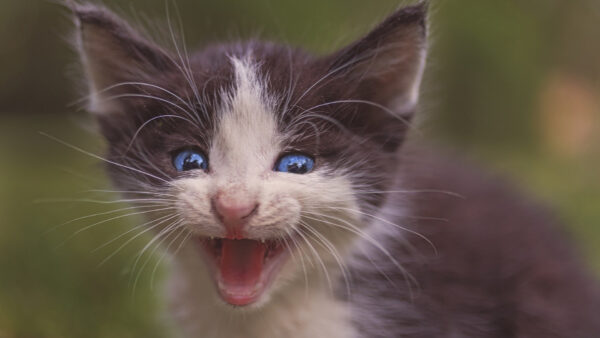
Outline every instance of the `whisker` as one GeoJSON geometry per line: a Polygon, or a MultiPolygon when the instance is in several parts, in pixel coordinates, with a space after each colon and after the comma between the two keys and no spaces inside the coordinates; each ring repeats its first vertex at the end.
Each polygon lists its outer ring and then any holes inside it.
{"type": "Polygon", "coordinates": [[[171,219],[172,218],[168,218],[170,219],[164,220],[140,232],[134,236],[130,238],[124,243],[120,246],[108,256],[100,262],[98,266],[102,266],[119,252],[130,243],[144,234],[159,226],[165,222],[171,219]]]}
{"type": "Polygon", "coordinates": [[[148,244],[141,252],[133,267],[132,271],[135,271],[135,267],[138,261],[142,256],[145,250],[155,242],[160,239],[150,253],[145,261],[140,268],[137,274],[133,283],[132,296],[136,296],[135,295],[137,283],[144,269],[147,265],[151,258],[153,257],[157,250],[162,244],[166,240],[173,234],[175,230],[179,228],[183,222],[180,220],[163,230],[157,235],[148,244]],[[161,239],[159,238],[164,237],[161,239]]]}
{"type": "Polygon", "coordinates": [[[70,236],[58,245],[57,248],[62,246],[69,241],[81,233],[99,225],[115,220],[136,215],[152,213],[172,209],[176,209],[172,207],[168,207],[166,208],[162,208],[150,210],[131,213],[126,214],[117,216],[101,221],[92,224],[84,227],[76,231],[70,236]]]}
{"type": "MultiPolygon", "coordinates": [[[[191,110],[193,110],[189,103],[184,100],[176,94],[160,86],[151,83],[130,81],[128,82],[120,82],[104,88],[95,92],[95,94],[101,94],[122,86],[126,86],[130,85],[135,86],[144,86],[159,90],[164,92],[172,96],[179,101],[185,105],[191,110]]],[[[89,99],[93,94],[89,94],[74,102],[71,105],[77,104],[89,99]]]]}
{"type": "MultiPolygon", "coordinates": [[[[312,214],[316,216],[326,217],[332,219],[343,222],[346,226],[321,219],[313,218],[305,215],[303,217],[344,229],[359,236],[364,239],[370,244],[372,245],[385,255],[399,270],[403,275],[408,282],[409,280],[415,283],[415,285],[418,285],[418,281],[398,262],[388,250],[371,236],[357,227],[351,223],[345,220],[330,215],[322,214],[316,214],[308,212],[304,212],[312,214]]],[[[408,284],[410,288],[410,282],[408,284]]],[[[412,295],[412,289],[411,292],[412,295]]]]}
{"type": "MultiPolygon", "coordinates": [[[[180,63],[179,65],[175,60],[171,60],[181,72],[186,80],[199,106],[203,108],[203,104],[199,96],[197,84],[196,84],[190,64],[185,41],[184,31],[181,23],[181,19],[177,5],[174,3],[177,16],[178,16],[180,24],[179,26],[184,53],[180,50],[173,28],[171,21],[170,8],[167,1],[165,3],[165,7],[168,29],[169,27],[169,32],[180,63]],[[184,60],[184,54],[186,57],[184,60]]],[[[201,121],[196,111],[196,119],[201,122],[201,121]]],[[[206,114],[205,110],[202,111],[206,114]]]]}
{"type": "MultiPolygon", "coordinates": [[[[304,91],[294,103],[292,106],[297,106],[297,105],[311,90],[315,88],[322,82],[326,80],[335,74],[357,62],[360,61],[358,57],[357,59],[353,60],[351,60],[335,68],[313,83],[309,88],[304,91]]],[[[285,111],[284,114],[286,113],[285,111]]]]}
{"type": "Polygon", "coordinates": [[[124,153],[128,153],[131,147],[139,134],[143,129],[145,127],[152,122],[158,119],[165,118],[171,118],[180,119],[188,122],[194,125],[195,125],[194,122],[193,122],[186,118],[176,115],[169,114],[165,115],[160,115],[152,118],[143,123],[135,132],[124,153]]]}
{"type": "Polygon", "coordinates": [[[340,207],[324,207],[330,209],[343,210],[352,212],[369,217],[382,222],[389,225],[412,234],[424,240],[431,246],[437,256],[438,251],[434,244],[425,236],[414,230],[404,227],[380,217],[358,210],[350,208],[340,207]]]}
{"type": "MultiPolygon", "coordinates": [[[[134,262],[132,269],[132,271],[135,271],[136,267],[139,262],[139,261],[146,251],[150,247],[165,234],[169,232],[172,228],[176,227],[183,223],[183,220],[180,219],[173,222],[160,231],[139,251],[134,262]]],[[[137,278],[136,276],[136,280],[137,282],[137,278]]]]}
{"type": "Polygon", "coordinates": [[[359,190],[345,195],[351,195],[358,194],[356,195],[377,194],[392,194],[394,193],[409,194],[436,193],[446,195],[463,199],[466,199],[463,195],[453,192],[444,190],[426,189],[420,190],[384,190],[362,191],[359,190]]]}
{"type": "Polygon", "coordinates": [[[298,255],[300,263],[303,273],[305,288],[305,297],[308,297],[308,277],[306,267],[303,256],[303,252],[301,252],[299,247],[290,229],[285,229],[287,236],[284,240],[292,257],[293,261],[297,261],[295,257],[294,250],[289,246],[288,239],[292,242],[295,250],[298,250],[298,255]]]}
{"type": "Polygon", "coordinates": [[[350,296],[351,294],[351,285],[349,277],[349,273],[346,265],[343,261],[339,253],[333,244],[320,233],[315,229],[308,224],[304,223],[305,229],[312,233],[317,243],[320,243],[322,247],[329,251],[334,259],[337,263],[340,268],[345,284],[346,288],[347,295],[350,296]]]}
{"type": "Polygon", "coordinates": [[[331,292],[333,292],[333,285],[331,280],[327,269],[323,261],[318,252],[310,242],[305,235],[301,230],[301,228],[292,228],[304,241],[309,248],[310,250],[321,267],[326,279],[328,285],[331,292]]]}
{"type": "Polygon", "coordinates": [[[131,93],[125,93],[123,94],[119,94],[103,97],[102,100],[106,101],[115,100],[123,98],[144,98],[158,101],[164,103],[177,109],[189,116],[190,118],[194,119],[195,117],[194,115],[179,105],[169,100],[159,97],[147,94],[131,93]]]}
{"type": "MultiPolygon", "coordinates": [[[[160,257],[155,264],[152,270],[151,275],[150,286],[153,291],[154,289],[154,278],[157,270],[160,264],[163,260],[168,254],[171,246],[176,242],[176,240],[180,238],[181,234],[186,234],[186,238],[190,236],[190,232],[186,231],[185,227],[177,227],[179,228],[173,230],[174,233],[177,229],[181,230],[169,243],[164,250],[163,254],[160,257]]],[[[181,245],[181,243],[179,247],[180,249],[181,245]]]]}
{"type": "Polygon", "coordinates": [[[107,159],[92,153],[84,150],[80,148],[48,134],[40,131],[40,134],[49,138],[59,143],[72,149],[87,155],[91,157],[102,161],[116,166],[122,168],[130,170],[134,172],[139,173],[158,180],[168,185],[172,185],[169,181],[138,169],[116,162],[107,159]]]}
{"type": "Polygon", "coordinates": [[[369,105],[382,110],[387,113],[391,116],[399,120],[404,124],[410,129],[413,130],[418,131],[413,124],[409,123],[409,121],[393,111],[389,108],[381,104],[372,101],[354,99],[350,99],[346,100],[340,100],[332,101],[316,105],[303,111],[307,112],[311,111],[315,109],[335,104],[350,103],[364,104],[369,105]]]}
{"type": "Polygon", "coordinates": [[[177,200],[173,199],[158,199],[154,198],[128,199],[102,200],[93,199],[85,198],[80,199],[66,198],[51,198],[47,199],[38,199],[33,202],[36,203],[88,203],[105,205],[110,204],[115,204],[130,203],[134,204],[139,202],[143,202],[147,205],[169,205],[177,200]]]}
{"type": "Polygon", "coordinates": [[[123,211],[135,209],[154,208],[156,208],[156,205],[147,205],[145,206],[134,206],[121,208],[104,212],[96,213],[76,218],[65,222],[55,226],[51,228],[45,232],[46,234],[55,230],[63,226],[70,224],[74,222],[91,218],[99,216],[108,215],[113,213],[117,213],[123,211]]]}
{"type": "Polygon", "coordinates": [[[167,215],[160,217],[151,221],[138,225],[129,230],[114,238],[100,246],[94,249],[92,252],[95,252],[111,244],[121,238],[132,232],[144,227],[148,227],[157,222],[159,222],[159,223],[155,225],[159,225],[172,219],[176,217],[176,215],[167,215]]]}
{"type": "Polygon", "coordinates": [[[90,190],[85,191],[88,192],[96,192],[105,193],[126,194],[135,194],[146,195],[159,196],[172,197],[174,198],[178,196],[174,195],[175,194],[160,193],[148,191],[144,191],[124,190],[114,190],[96,189],[92,189],[90,190]]]}

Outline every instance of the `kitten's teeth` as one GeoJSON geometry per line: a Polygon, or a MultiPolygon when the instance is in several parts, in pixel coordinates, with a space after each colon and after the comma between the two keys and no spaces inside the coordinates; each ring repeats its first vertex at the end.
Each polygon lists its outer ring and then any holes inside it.
{"type": "Polygon", "coordinates": [[[265,239],[263,239],[265,238],[261,239],[261,241],[264,245],[265,242],[265,239]]]}

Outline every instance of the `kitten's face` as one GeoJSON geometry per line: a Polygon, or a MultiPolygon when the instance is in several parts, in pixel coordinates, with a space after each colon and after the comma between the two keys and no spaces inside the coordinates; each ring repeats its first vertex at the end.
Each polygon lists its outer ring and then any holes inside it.
{"type": "MultiPolygon", "coordinates": [[[[345,210],[357,210],[357,204],[352,195],[352,180],[333,162],[342,150],[332,146],[326,147],[315,142],[299,142],[307,130],[287,129],[277,121],[282,118],[284,98],[268,90],[265,79],[252,58],[238,59],[233,56],[230,60],[234,75],[233,85],[219,93],[219,104],[214,113],[213,132],[206,147],[195,144],[181,144],[182,149],[197,149],[197,155],[209,163],[206,170],[192,170],[184,175],[175,175],[172,181],[177,208],[184,225],[194,234],[193,240],[204,256],[220,294],[227,303],[238,305],[245,305],[257,301],[274,280],[280,278],[292,279],[295,274],[303,272],[299,261],[289,262],[291,252],[307,240],[322,242],[342,250],[349,236],[343,232],[335,236],[329,236],[330,231],[320,223],[332,221],[332,217],[339,215],[340,221],[357,224],[357,215],[345,210]],[[287,277],[282,277],[280,270],[285,267],[287,277]]],[[[328,260],[326,253],[319,253],[321,257],[328,260]]],[[[196,133],[203,133],[201,126],[196,133]]]]}
{"type": "Polygon", "coordinates": [[[109,147],[110,173],[116,183],[144,202],[161,204],[165,209],[152,215],[156,221],[150,225],[164,237],[177,233],[171,242],[190,247],[214,282],[217,292],[226,303],[239,306],[265,302],[271,293],[285,290],[283,281],[300,280],[306,274],[332,272],[341,264],[353,238],[358,237],[383,202],[384,194],[376,194],[393,181],[396,153],[407,129],[407,120],[415,105],[424,57],[424,8],[413,7],[397,12],[362,40],[330,56],[316,57],[284,47],[256,42],[209,47],[187,59],[168,52],[142,38],[124,23],[106,10],[85,6],[75,8],[79,24],[79,46],[92,91],[91,109],[96,113],[109,147]]]}

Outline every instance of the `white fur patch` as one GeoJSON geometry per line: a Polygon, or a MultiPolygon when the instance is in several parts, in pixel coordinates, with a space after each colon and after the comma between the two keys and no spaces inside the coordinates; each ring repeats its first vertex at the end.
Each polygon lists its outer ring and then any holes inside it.
{"type": "Polygon", "coordinates": [[[420,95],[420,90],[425,68],[426,64],[427,52],[427,48],[423,48],[419,53],[419,58],[414,80],[409,89],[408,101],[407,105],[413,108],[417,105],[420,95]]]}
{"type": "Polygon", "coordinates": [[[256,73],[256,66],[247,59],[241,60],[232,57],[231,61],[234,67],[236,76],[236,90],[226,99],[218,126],[218,132],[213,142],[213,147],[210,154],[216,175],[231,180],[245,181],[249,176],[256,176],[271,170],[274,157],[278,156],[279,148],[279,141],[272,100],[268,97],[261,82],[256,73]]]}
{"type": "Polygon", "coordinates": [[[403,90],[390,104],[392,110],[399,113],[401,115],[405,113],[413,113],[419,101],[421,86],[426,65],[427,53],[427,48],[423,48],[418,51],[417,52],[415,68],[410,70],[411,74],[405,74],[405,76],[409,76],[410,81],[403,90]]]}
{"type": "Polygon", "coordinates": [[[207,273],[196,241],[189,240],[176,255],[171,282],[171,301],[174,313],[189,337],[259,337],[263,338],[288,337],[353,337],[348,307],[336,299],[329,283],[337,284],[343,258],[351,246],[355,233],[347,229],[348,224],[361,228],[356,212],[348,212],[358,208],[353,196],[350,180],[342,174],[332,172],[324,166],[319,167],[319,159],[314,171],[303,175],[275,172],[273,168],[282,151],[283,136],[277,130],[275,105],[276,101],[266,93],[264,82],[257,74],[257,65],[248,57],[243,59],[231,58],[236,76],[235,90],[231,93],[225,94],[209,156],[209,173],[198,172],[197,176],[176,181],[179,211],[187,227],[200,236],[224,236],[224,228],[212,211],[211,200],[216,193],[230,193],[242,198],[255,199],[259,206],[246,226],[247,236],[253,238],[281,238],[296,234],[302,226],[311,228],[289,245],[293,253],[267,292],[253,309],[235,309],[223,305],[207,273]]]}

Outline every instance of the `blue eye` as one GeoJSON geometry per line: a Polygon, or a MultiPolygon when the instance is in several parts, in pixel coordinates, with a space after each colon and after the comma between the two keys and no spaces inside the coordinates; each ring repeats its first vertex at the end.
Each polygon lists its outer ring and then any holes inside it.
{"type": "Polygon", "coordinates": [[[177,171],[187,171],[197,169],[201,169],[206,171],[208,168],[208,161],[206,157],[201,153],[197,151],[193,150],[183,150],[178,152],[175,156],[173,160],[173,164],[177,171]]]}
{"type": "Polygon", "coordinates": [[[282,157],[276,164],[274,169],[275,171],[292,173],[297,174],[305,174],[313,170],[314,164],[314,160],[306,155],[298,154],[291,154],[282,157]]]}

